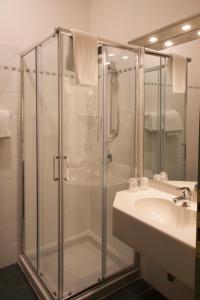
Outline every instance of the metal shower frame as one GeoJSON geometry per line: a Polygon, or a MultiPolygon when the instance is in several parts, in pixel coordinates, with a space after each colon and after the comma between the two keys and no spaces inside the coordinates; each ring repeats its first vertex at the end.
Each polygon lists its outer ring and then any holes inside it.
{"type": "MultiPolygon", "coordinates": [[[[21,54],[21,124],[22,134],[21,169],[23,206],[25,205],[24,192],[24,155],[23,151],[24,139],[24,129],[23,124],[24,120],[23,116],[24,108],[24,69],[23,58],[32,51],[35,50],[36,80],[36,108],[38,107],[39,99],[39,84],[38,80],[39,76],[39,68],[38,64],[39,58],[39,51],[40,47],[52,38],[57,36],[57,46],[58,51],[57,55],[58,67],[58,110],[59,114],[58,119],[58,133],[59,131],[58,152],[60,157],[58,167],[59,178],[63,178],[63,171],[62,160],[63,156],[62,149],[63,151],[62,131],[63,133],[62,122],[63,118],[62,113],[62,98],[63,56],[63,35],[72,36],[71,31],[60,27],[58,27],[45,39],[29,48],[21,54]]],[[[96,299],[97,295],[110,291],[111,287],[114,289],[132,280],[139,275],[139,254],[135,251],[135,266],[122,271],[103,280],[99,283],[78,293],[64,299],[96,299]]],[[[109,46],[132,51],[132,52],[137,53],[136,70],[136,92],[136,114],[141,116],[143,107],[141,104],[143,102],[143,60],[144,52],[142,48],[122,43],[115,42],[102,38],[98,38],[99,44],[103,46],[109,46]]],[[[25,230],[24,213],[23,215],[23,252],[19,257],[19,263],[25,274],[28,278],[31,284],[40,298],[45,300],[54,299],[38,275],[37,271],[39,270],[39,257],[37,257],[37,269],[34,269],[25,253],[25,230]]],[[[63,235],[64,230],[63,225],[63,184],[62,180],[59,180],[58,197],[58,286],[58,299],[63,299],[63,263],[64,252],[63,235]]],[[[143,129],[139,125],[136,118],[135,130],[134,131],[136,149],[134,159],[136,168],[133,171],[137,177],[142,176],[143,168],[143,159],[141,149],[143,146],[143,135],[141,135],[143,129]],[[140,164],[136,166],[136,162],[140,162],[140,164]]],[[[41,255],[39,251],[40,247],[39,230],[40,226],[37,226],[37,256],[41,255]]],[[[37,225],[39,222],[39,195],[37,195],[37,225]]],[[[37,167],[37,182],[39,185],[39,172],[37,167]]],[[[105,208],[105,199],[102,199],[103,209],[105,208]]],[[[36,134],[36,143],[39,144],[38,134],[36,134]]],[[[38,133],[37,121],[36,123],[36,133],[38,133]]]]}

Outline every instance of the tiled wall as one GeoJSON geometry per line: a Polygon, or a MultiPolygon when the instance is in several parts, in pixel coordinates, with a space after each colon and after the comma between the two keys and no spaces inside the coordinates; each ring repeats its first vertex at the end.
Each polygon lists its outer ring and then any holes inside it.
{"type": "Polygon", "coordinates": [[[89,0],[62,0],[57,3],[57,1],[43,1],[37,0],[33,1],[19,0],[13,1],[0,2],[0,17],[2,24],[0,31],[1,40],[0,43],[0,110],[7,110],[11,113],[12,135],[10,139],[4,140],[0,139],[0,268],[13,263],[17,261],[17,256],[21,251],[22,244],[21,233],[21,225],[22,207],[19,182],[20,178],[19,170],[20,132],[20,72],[11,68],[19,68],[19,54],[31,45],[44,38],[57,26],[62,26],[68,28],[79,28],[83,30],[88,30],[89,22],[89,0]],[[7,66],[10,68],[5,68],[1,66],[7,66]]]}
{"type": "Polygon", "coordinates": [[[7,110],[10,112],[11,122],[11,138],[5,139],[0,138],[0,267],[10,264],[15,262],[21,247],[21,225],[22,203],[20,195],[19,169],[20,141],[21,136],[20,129],[20,74],[19,70],[6,69],[6,67],[1,65],[0,68],[0,110],[7,110]]]}

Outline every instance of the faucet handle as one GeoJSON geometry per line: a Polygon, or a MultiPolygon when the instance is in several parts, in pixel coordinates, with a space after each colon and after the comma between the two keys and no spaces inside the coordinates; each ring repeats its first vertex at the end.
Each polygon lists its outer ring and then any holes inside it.
{"type": "Polygon", "coordinates": [[[186,194],[187,192],[189,196],[191,196],[191,192],[192,193],[189,187],[180,187],[175,190],[179,190],[183,191],[184,197],[188,196],[186,194]]]}
{"type": "Polygon", "coordinates": [[[181,190],[191,192],[190,188],[188,187],[179,187],[175,189],[177,190],[181,190]]]}
{"type": "Polygon", "coordinates": [[[189,190],[191,189],[188,187],[179,187],[175,189],[180,190],[186,190],[184,189],[189,190]]]}

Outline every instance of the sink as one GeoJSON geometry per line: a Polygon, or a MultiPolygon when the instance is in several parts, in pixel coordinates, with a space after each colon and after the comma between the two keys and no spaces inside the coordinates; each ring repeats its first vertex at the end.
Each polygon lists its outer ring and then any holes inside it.
{"type": "MultiPolygon", "coordinates": [[[[172,202],[172,198],[169,202],[167,199],[163,198],[145,198],[137,200],[134,203],[134,207],[136,214],[140,215],[141,216],[145,216],[146,221],[148,219],[152,221],[161,225],[161,226],[164,225],[169,226],[174,228],[177,227],[181,228],[194,225],[195,227],[195,223],[196,217],[195,210],[191,209],[186,209],[180,205],[176,205],[172,202]]],[[[174,196],[171,197],[173,198],[174,196]]]]}
{"type": "Polygon", "coordinates": [[[193,202],[191,207],[183,207],[181,203],[175,204],[173,202],[174,195],[152,188],[146,190],[140,190],[136,192],[122,191],[117,193],[115,199],[113,206],[113,229],[114,235],[125,243],[156,262],[167,272],[170,273],[189,286],[194,287],[194,273],[196,238],[196,206],[193,202]]]}
{"type": "Polygon", "coordinates": [[[165,199],[161,198],[146,198],[138,200],[134,203],[134,207],[137,213],[141,215],[145,215],[146,217],[147,218],[160,224],[173,226],[177,226],[178,220],[178,209],[177,207],[175,208],[172,202],[166,201],[165,199]]]}

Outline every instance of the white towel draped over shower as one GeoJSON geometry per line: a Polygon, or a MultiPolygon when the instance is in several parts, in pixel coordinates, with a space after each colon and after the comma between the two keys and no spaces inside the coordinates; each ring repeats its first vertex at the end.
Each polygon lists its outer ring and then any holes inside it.
{"type": "Polygon", "coordinates": [[[162,114],[161,119],[160,121],[160,117],[159,113],[155,112],[150,112],[146,114],[145,115],[145,129],[148,131],[153,132],[163,130],[165,130],[165,132],[177,132],[183,130],[183,126],[180,114],[178,111],[174,110],[169,110],[162,114]]]}
{"type": "Polygon", "coordinates": [[[71,30],[73,37],[73,54],[74,66],[76,77],[78,84],[84,85],[95,86],[98,84],[98,62],[97,47],[98,43],[96,37],[88,33],[71,29],[71,30]]]}
{"type": "Polygon", "coordinates": [[[187,58],[179,55],[173,55],[172,62],[172,70],[173,88],[173,92],[176,93],[185,93],[186,91],[186,82],[187,64],[187,58]]]}
{"type": "Polygon", "coordinates": [[[178,111],[174,110],[169,110],[171,111],[166,111],[164,117],[165,127],[165,131],[168,132],[174,132],[183,130],[183,126],[180,114],[178,111]]]}
{"type": "Polygon", "coordinates": [[[145,115],[145,128],[146,130],[151,132],[154,131],[159,131],[161,128],[160,127],[164,128],[163,123],[163,118],[161,119],[162,123],[162,125],[160,125],[160,118],[158,113],[156,112],[150,112],[146,114],[145,115]]]}

